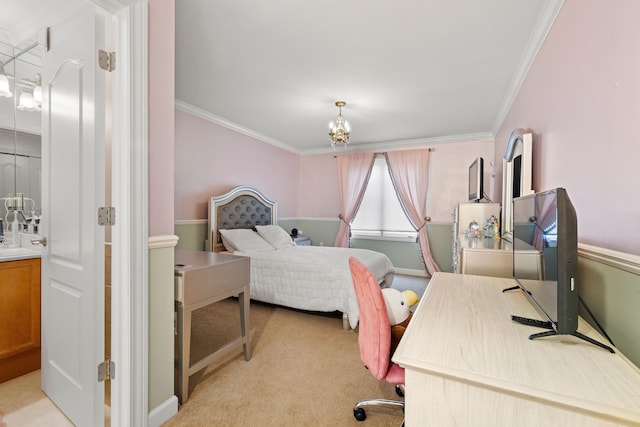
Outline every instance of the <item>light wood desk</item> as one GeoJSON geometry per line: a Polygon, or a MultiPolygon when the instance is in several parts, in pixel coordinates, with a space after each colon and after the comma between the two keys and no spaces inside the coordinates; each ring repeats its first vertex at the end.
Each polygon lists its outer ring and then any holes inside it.
{"type": "Polygon", "coordinates": [[[234,351],[244,350],[245,361],[251,360],[250,345],[248,338],[250,297],[249,285],[250,281],[250,258],[210,252],[187,250],[175,250],[175,306],[177,314],[177,341],[176,350],[178,377],[177,381],[178,397],[182,404],[187,403],[189,376],[210,365],[222,360],[234,351]],[[190,365],[191,331],[191,319],[193,311],[227,298],[238,295],[241,326],[241,336],[213,353],[190,365]]]}
{"type": "MultiPolygon", "coordinates": [[[[445,273],[437,273],[432,279],[392,359],[405,368],[405,420],[408,427],[429,425],[440,426],[591,426],[640,425],[640,370],[617,351],[613,354],[573,336],[562,335],[530,340],[528,335],[541,330],[513,322],[509,317],[514,314],[532,318],[544,319],[520,290],[503,293],[503,289],[514,285],[512,279],[445,273]]],[[[605,344],[607,342],[585,322],[580,319],[578,331],[605,344]]]]}

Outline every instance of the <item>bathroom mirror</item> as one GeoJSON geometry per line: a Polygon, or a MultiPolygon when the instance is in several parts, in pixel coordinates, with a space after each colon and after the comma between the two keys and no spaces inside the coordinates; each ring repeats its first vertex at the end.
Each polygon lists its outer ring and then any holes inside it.
{"type": "Polygon", "coordinates": [[[41,60],[43,49],[34,42],[28,40],[13,47],[0,29],[0,217],[6,230],[8,222],[13,221],[12,211],[6,208],[13,206],[12,201],[6,199],[11,195],[23,194],[25,200],[21,207],[26,218],[40,215],[41,191],[41,110],[38,91],[40,86],[41,60]]]}
{"type": "Polygon", "coordinates": [[[524,129],[516,129],[511,134],[507,146],[503,160],[502,210],[502,238],[512,242],[513,224],[512,206],[513,198],[535,193],[532,187],[532,132],[524,129]]]}

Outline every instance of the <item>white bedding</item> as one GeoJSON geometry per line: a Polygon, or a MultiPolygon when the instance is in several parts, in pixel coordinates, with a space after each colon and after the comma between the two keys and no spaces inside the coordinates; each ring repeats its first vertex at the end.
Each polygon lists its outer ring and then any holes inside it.
{"type": "Polygon", "coordinates": [[[348,314],[350,326],[355,329],[359,320],[358,306],[348,263],[349,256],[356,257],[371,270],[383,287],[390,286],[394,275],[394,268],[387,256],[381,253],[364,249],[308,246],[289,246],[277,250],[261,251],[234,251],[235,255],[249,256],[251,258],[250,291],[252,299],[298,309],[327,312],[338,311],[348,314]]]}

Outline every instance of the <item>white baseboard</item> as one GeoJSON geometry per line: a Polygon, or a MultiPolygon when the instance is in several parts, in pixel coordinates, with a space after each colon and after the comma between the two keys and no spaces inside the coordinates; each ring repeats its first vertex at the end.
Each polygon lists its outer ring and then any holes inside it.
{"type": "Polygon", "coordinates": [[[158,406],[153,409],[149,414],[148,427],[160,427],[164,423],[177,414],[178,410],[178,401],[177,396],[173,395],[168,399],[158,406]]]}

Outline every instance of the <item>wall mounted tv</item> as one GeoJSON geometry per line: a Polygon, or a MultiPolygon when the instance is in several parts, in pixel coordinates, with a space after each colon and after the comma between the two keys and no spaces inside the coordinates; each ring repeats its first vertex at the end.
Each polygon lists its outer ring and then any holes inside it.
{"type": "Polygon", "coordinates": [[[483,168],[483,158],[478,156],[469,167],[469,177],[468,196],[468,200],[478,202],[483,198],[483,177],[484,173],[483,168]]]}
{"type": "Polygon", "coordinates": [[[513,315],[512,320],[525,324],[548,329],[547,331],[530,335],[530,339],[552,335],[565,334],[573,335],[613,352],[613,349],[578,332],[579,293],[577,235],[577,218],[575,210],[564,187],[515,198],[513,200],[513,276],[517,284],[513,289],[520,288],[547,320],[542,321],[513,315]],[[533,249],[540,251],[542,258],[542,276],[523,265],[524,258],[515,255],[517,251],[533,249]]]}

